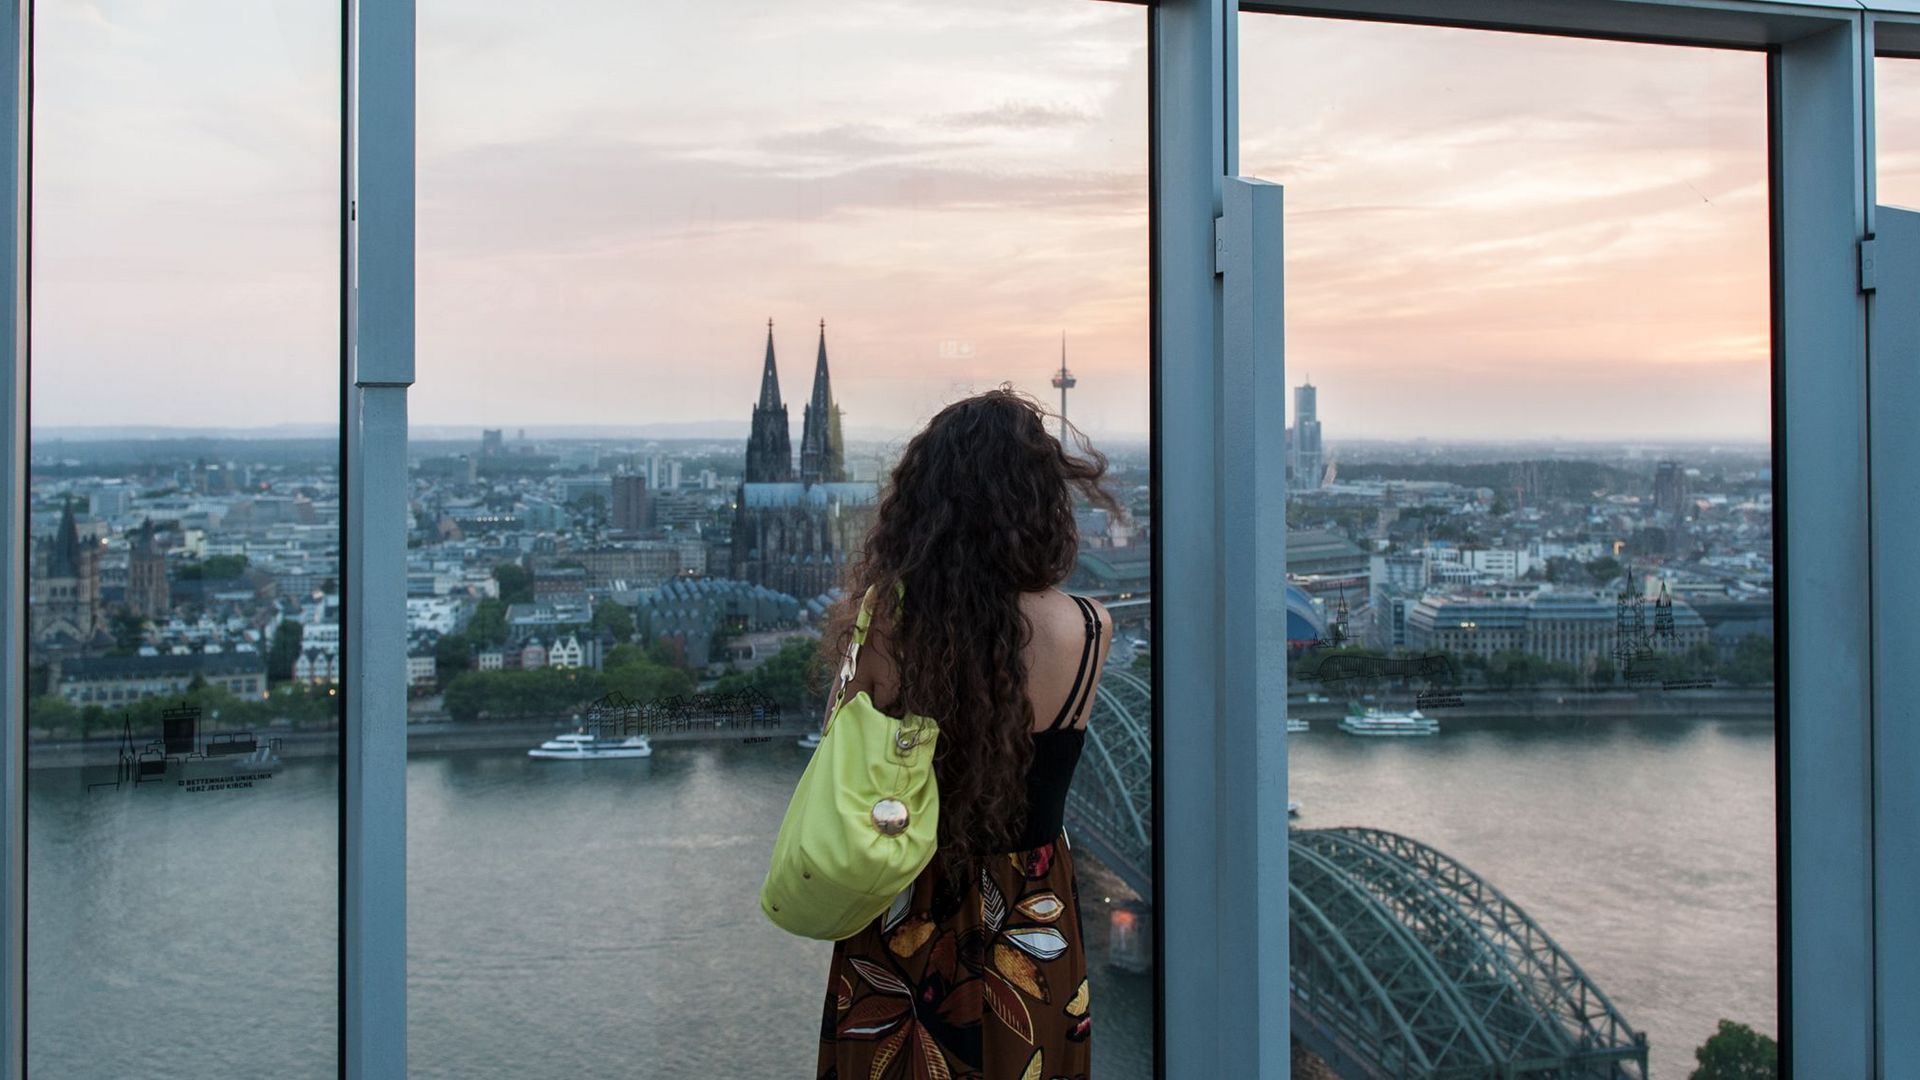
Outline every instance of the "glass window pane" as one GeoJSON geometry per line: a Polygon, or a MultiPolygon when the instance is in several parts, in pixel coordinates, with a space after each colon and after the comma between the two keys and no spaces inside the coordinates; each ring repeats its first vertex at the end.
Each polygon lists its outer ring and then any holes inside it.
{"type": "MultiPolygon", "coordinates": [[[[1113,461],[1107,484],[1132,515],[1080,514],[1082,557],[1066,588],[1103,599],[1119,625],[1068,805],[1102,1077],[1147,1076],[1152,1047],[1148,706],[1146,23],[1141,9],[1064,0],[807,8],[764,2],[676,10],[576,1],[554,10],[462,1],[420,5],[420,381],[413,393],[411,615],[417,665],[409,771],[412,1074],[465,1079],[654,1075],[797,1076],[819,1053],[831,947],[784,935],[757,908],[772,841],[822,715],[826,674],[808,666],[824,604],[906,439],[947,402],[1006,381],[1056,407],[1055,374],[1069,368],[1068,414],[1113,461]],[[615,744],[642,732],[650,741],[556,762],[528,754],[580,727],[615,744]],[[779,723],[762,729],[712,724],[749,691],[779,707],[779,723]]],[[[1076,987],[1059,974],[1027,1003],[1037,1024],[1077,1023],[1076,987]]]]}
{"type": "Polygon", "coordinates": [[[333,1077],[337,1070],[338,631],[340,9],[335,2],[38,6],[35,23],[28,832],[29,1066],[34,1076],[333,1077]]]}
{"type": "Polygon", "coordinates": [[[1241,19],[1242,170],[1286,185],[1289,420],[1290,795],[1300,803],[1292,842],[1294,1030],[1303,1051],[1347,1072],[1366,1060],[1414,1070],[1573,1058],[1581,1028],[1641,1076],[1685,1077],[1723,1020],[1777,1034],[1766,77],[1763,54],[1266,16],[1241,19]],[[1354,955],[1381,980],[1357,991],[1354,955]]]}
{"type": "Polygon", "coordinates": [[[1875,105],[1876,112],[1877,196],[1880,203],[1912,208],[1920,206],[1920,126],[1920,59],[1877,57],[1874,66],[1876,80],[1875,105]]]}

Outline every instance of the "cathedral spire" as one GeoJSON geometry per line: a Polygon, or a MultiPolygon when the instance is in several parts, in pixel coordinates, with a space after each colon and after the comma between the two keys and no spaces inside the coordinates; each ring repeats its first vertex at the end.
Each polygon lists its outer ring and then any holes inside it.
{"type": "Polygon", "coordinates": [[[76,521],[71,498],[64,498],[62,514],[52,549],[48,573],[50,577],[80,577],[81,553],[76,521]]]}
{"type": "Polygon", "coordinates": [[[791,482],[793,475],[788,412],[780,397],[772,331],[772,319],[769,317],[760,397],[753,409],[744,480],[749,483],[772,483],[791,482]]]}
{"type": "Polygon", "coordinates": [[[773,337],[773,321],[770,317],[767,321],[767,336],[758,409],[780,409],[781,405],[773,337]]]}
{"type": "Polygon", "coordinates": [[[803,419],[800,477],[802,483],[837,482],[846,480],[839,412],[832,395],[825,337],[825,323],[823,318],[820,322],[820,331],[812,392],[803,419]]]}

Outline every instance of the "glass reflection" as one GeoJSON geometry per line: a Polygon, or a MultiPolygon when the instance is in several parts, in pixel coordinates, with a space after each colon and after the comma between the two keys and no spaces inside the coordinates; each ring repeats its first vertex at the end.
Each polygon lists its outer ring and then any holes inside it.
{"type": "Polygon", "coordinates": [[[820,618],[904,437],[949,399],[1006,381],[1068,412],[1115,461],[1109,478],[1134,520],[1082,514],[1083,555],[1068,589],[1101,597],[1121,624],[1089,737],[1111,740],[1110,767],[1088,746],[1068,814],[1090,937],[1100,1076],[1146,1076],[1152,1050],[1147,786],[1148,618],[1146,40],[1139,10],[1068,1],[799,10],[771,2],[679,11],[576,0],[555,13],[506,3],[421,5],[420,380],[413,394],[410,783],[411,1071],[418,1077],[586,1077],[630,1074],[788,1075],[816,1057],[829,949],[780,933],[756,907],[770,845],[823,710],[826,676],[810,664],[820,618]]]}
{"type": "Polygon", "coordinates": [[[333,1077],[337,1070],[338,446],[339,6],[285,1],[263,4],[38,5],[35,18],[28,748],[28,1066],[34,1076],[333,1077]]]}
{"type": "Polygon", "coordinates": [[[1685,1077],[1704,1043],[1709,1055],[1741,1054],[1721,1020],[1775,1034],[1772,569],[1764,57],[1746,54],[1424,28],[1247,16],[1241,23],[1242,160],[1246,171],[1287,185],[1289,425],[1290,794],[1298,804],[1292,848],[1294,1029],[1302,1066],[1350,1076],[1549,1061],[1593,1075],[1685,1077]]]}

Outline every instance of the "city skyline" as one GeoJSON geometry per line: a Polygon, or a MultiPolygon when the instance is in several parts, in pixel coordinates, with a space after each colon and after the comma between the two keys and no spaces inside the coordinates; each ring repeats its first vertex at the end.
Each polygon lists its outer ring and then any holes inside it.
{"type": "MultiPolygon", "coordinates": [[[[767,313],[791,328],[833,313],[849,437],[910,431],[948,399],[1007,380],[1047,401],[1062,330],[1073,339],[1074,420],[1095,436],[1144,436],[1148,418],[1145,17],[1131,6],[987,4],[915,20],[878,1],[803,13],[748,4],[731,21],[582,0],[579,20],[537,19],[502,1],[421,10],[419,381],[410,406],[419,425],[650,424],[735,416],[754,384],[740,364],[767,313]]],[[[1289,185],[1289,361],[1344,405],[1328,422],[1348,435],[1766,438],[1764,83],[1757,54],[1248,16],[1241,168],[1289,185]],[[1510,117],[1513,85],[1561,83],[1510,117]]],[[[181,427],[329,422],[337,411],[338,13],[328,4],[49,4],[41,14],[36,73],[35,422],[48,426],[149,424],[154,401],[181,427]]],[[[1920,200],[1920,153],[1897,138],[1891,117],[1920,114],[1920,61],[1882,61],[1881,191],[1888,201],[1920,200]]]]}

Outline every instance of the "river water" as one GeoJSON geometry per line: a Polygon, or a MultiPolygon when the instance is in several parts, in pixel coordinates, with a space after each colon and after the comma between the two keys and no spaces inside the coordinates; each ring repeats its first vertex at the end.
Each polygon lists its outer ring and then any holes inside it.
{"type": "MultiPolygon", "coordinates": [[[[828,947],[782,935],[757,910],[757,889],[773,831],[806,753],[785,743],[660,745],[650,762],[534,763],[518,752],[417,756],[409,763],[410,1076],[454,1080],[585,1080],[619,1077],[812,1077],[828,947]]],[[[1300,825],[1368,824],[1406,833],[1460,858],[1529,910],[1652,1040],[1656,1077],[1684,1077],[1693,1049],[1723,1015],[1774,1031],[1772,740],[1766,724],[1697,721],[1609,725],[1548,731],[1462,731],[1422,740],[1362,740],[1323,731],[1291,738],[1293,795],[1305,803],[1300,825]]],[[[192,794],[142,790],[86,794],[71,769],[30,773],[30,1061],[36,1077],[319,1078],[334,1076],[336,795],[331,765],[296,761],[255,789],[192,794]]],[[[1151,982],[1109,970],[1093,943],[1096,1077],[1123,1080],[1150,1075],[1151,982]]],[[[1082,883],[1086,919],[1101,925],[1108,891],[1082,883]]]]}

